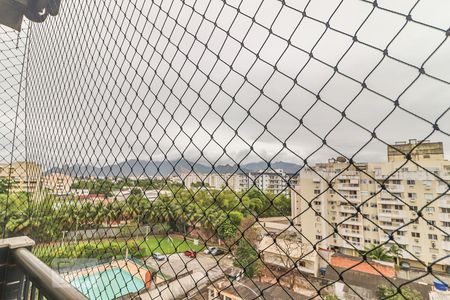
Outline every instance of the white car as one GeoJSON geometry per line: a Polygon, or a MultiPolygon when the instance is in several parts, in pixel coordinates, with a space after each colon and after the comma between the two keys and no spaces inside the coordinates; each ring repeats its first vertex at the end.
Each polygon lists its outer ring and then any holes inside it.
{"type": "Polygon", "coordinates": [[[215,251],[217,248],[215,247],[206,247],[208,248],[204,250],[205,255],[206,254],[210,254],[210,253],[215,251]]]}
{"type": "Polygon", "coordinates": [[[153,258],[158,261],[162,261],[166,260],[166,256],[165,256],[158,252],[154,252],[152,255],[153,258]]]}

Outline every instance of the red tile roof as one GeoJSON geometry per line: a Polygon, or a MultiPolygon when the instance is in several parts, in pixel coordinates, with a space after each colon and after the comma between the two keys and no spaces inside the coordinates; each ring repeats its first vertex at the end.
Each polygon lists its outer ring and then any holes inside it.
{"type": "Polygon", "coordinates": [[[360,258],[354,258],[337,255],[331,257],[331,265],[335,267],[346,269],[351,269],[352,271],[356,271],[381,276],[380,273],[384,275],[383,276],[391,278],[395,277],[395,268],[390,266],[375,262],[374,260],[370,261],[370,265],[368,262],[364,261],[360,258]]]}

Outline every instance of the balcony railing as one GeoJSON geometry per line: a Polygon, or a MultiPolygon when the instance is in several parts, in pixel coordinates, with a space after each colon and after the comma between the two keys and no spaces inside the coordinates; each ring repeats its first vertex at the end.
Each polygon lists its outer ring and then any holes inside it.
{"type": "Polygon", "coordinates": [[[31,248],[35,242],[27,237],[16,237],[7,239],[0,240],[0,266],[2,274],[5,274],[4,279],[0,281],[0,299],[17,299],[21,300],[36,299],[68,300],[73,299],[87,299],[86,297],[54,271],[30,252],[31,248]]]}

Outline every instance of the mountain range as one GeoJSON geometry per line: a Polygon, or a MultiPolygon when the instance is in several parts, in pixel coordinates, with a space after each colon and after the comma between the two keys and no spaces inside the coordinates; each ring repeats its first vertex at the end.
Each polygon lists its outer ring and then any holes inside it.
{"type": "MultiPolygon", "coordinates": [[[[185,159],[160,161],[138,160],[134,159],[110,165],[98,166],[76,164],[74,165],[67,165],[50,169],[45,173],[61,173],[77,177],[85,176],[106,177],[126,177],[133,176],[137,177],[142,175],[149,176],[153,176],[157,175],[166,176],[181,174],[182,172],[194,170],[197,173],[234,173],[232,172],[245,173],[254,172],[268,168],[268,164],[265,161],[243,164],[238,167],[236,164],[232,165],[216,165],[213,170],[213,166],[209,164],[194,162],[185,159]]],[[[296,173],[301,167],[300,165],[293,163],[279,161],[270,164],[272,169],[282,169],[287,173],[296,173]]]]}

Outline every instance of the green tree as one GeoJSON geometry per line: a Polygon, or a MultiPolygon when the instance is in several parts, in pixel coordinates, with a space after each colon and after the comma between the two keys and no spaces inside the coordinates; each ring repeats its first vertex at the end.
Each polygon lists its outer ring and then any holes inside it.
{"type": "Polygon", "coordinates": [[[394,258],[396,266],[400,264],[400,258],[404,256],[402,256],[402,251],[400,247],[398,245],[394,244],[389,248],[389,254],[394,258]]]}
{"type": "Polygon", "coordinates": [[[235,237],[237,230],[236,224],[235,226],[230,219],[225,219],[222,224],[219,225],[217,229],[217,233],[218,237],[226,242],[227,240],[232,238],[235,237]]]}
{"type": "Polygon", "coordinates": [[[247,277],[251,278],[255,276],[259,273],[261,266],[261,262],[258,256],[258,253],[254,246],[245,239],[241,239],[238,244],[236,251],[235,259],[234,264],[236,267],[240,267],[244,269],[244,272],[247,277]]]}
{"type": "Polygon", "coordinates": [[[7,180],[1,179],[0,180],[0,194],[6,194],[8,190],[9,185],[10,185],[7,180]]]}
{"type": "Polygon", "coordinates": [[[409,288],[405,287],[401,288],[401,294],[398,288],[393,286],[379,285],[378,288],[378,297],[380,300],[384,299],[395,300],[423,300],[423,298],[419,291],[409,288]]]}
{"type": "Polygon", "coordinates": [[[372,244],[371,245],[365,248],[365,253],[367,257],[375,260],[391,262],[393,260],[390,254],[390,251],[382,246],[379,246],[372,244]]]}

